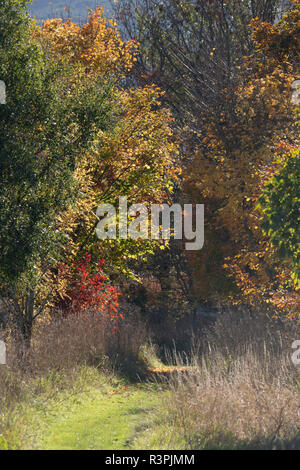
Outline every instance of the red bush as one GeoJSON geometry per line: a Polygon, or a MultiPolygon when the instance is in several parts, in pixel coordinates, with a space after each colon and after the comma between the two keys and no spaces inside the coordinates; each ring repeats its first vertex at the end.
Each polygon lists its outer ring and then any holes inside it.
{"type": "Polygon", "coordinates": [[[119,304],[118,299],[121,294],[109,283],[109,278],[103,272],[104,259],[100,259],[96,264],[92,265],[91,260],[91,255],[86,253],[76,264],[75,260],[70,267],[62,263],[59,268],[59,278],[67,280],[68,288],[63,300],[59,306],[65,313],[78,313],[89,310],[97,311],[108,316],[111,320],[116,321],[123,316],[118,311],[119,304]]]}

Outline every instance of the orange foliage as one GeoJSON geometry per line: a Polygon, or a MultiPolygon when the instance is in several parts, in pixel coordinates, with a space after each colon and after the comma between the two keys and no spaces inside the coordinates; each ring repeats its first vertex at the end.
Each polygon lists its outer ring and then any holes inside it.
{"type": "Polygon", "coordinates": [[[117,31],[117,25],[115,21],[103,19],[103,8],[98,8],[89,18],[87,23],[82,26],[74,23],[69,19],[66,22],[61,19],[49,19],[44,22],[42,28],[39,32],[39,37],[44,39],[45,43],[56,53],[68,58],[72,62],[83,65],[87,71],[100,72],[103,74],[110,73],[122,74],[127,72],[132,68],[137,51],[138,45],[135,41],[123,41],[117,31]]]}
{"type": "MultiPolygon", "coordinates": [[[[93,142],[88,152],[78,157],[74,175],[78,183],[78,198],[75,204],[62,214],[58,214],[57,218],[59,230],[68,235],[68,244],[65,248],[65,256],[72,259],[84,248],[99,252],[95,229],[98,221],[95,215],[98,205],[104,202],[115,203],[122,194],[128,196],[128,202],[163,202],[172,192],[174,180],[179,177],[176,163],[177,147],[171,128],[172,118],[169,111],[161,106],[162,93],[155,85],[134,89],[123,89],[122,82],[135,63],[138,46],[135,41],[123,41],[118,33],[115,21],[108,21],[102,17],[103,10],[99,8],[89,18],[86,24],[81,26],[69,21],[64,22],[60,19],[46,20],[37,33],[39,39],[47,50],[54,53],[54,57],[71,64],[74,70],[71,80],[87,79],[99,86],[99,93],[108,89],[107,98],[113,112],[112,123],[102,129],[95,129],[93,142]]],[[[105,260],[114,264],[114,269],[124,272],[127,267],[120,261],[131,256],[140,256],[149,249],[138,242],[130,247],[119,243],[109,241],[101,244],[101,249],[105,251],[105,260]]]]}
{"type": "Polygon", "coordinates": [[[199,254],[187,255],[194,274],[195,296],[203,300],[217,300],[227,297],[229,291],[231,300],[238,302],[267,302],[281,308],[299,308],[299,297],[289,284],[290,272],[277,258],[268,238],[263,232],[261,226],[261,215],[255,207],[264,183],[278,168],[277,158],[283,150],[299,144],[299,132],[295,124],[295,108],[291,101],[291,84],[297,78],[299,50],[299,34],[300,1],[296,0],[294,9],[277,26],[253,20],[253,38],[256,49],[255,54],[245,58],[240,70],[240,81],[233,90],[223,89],[223,108],[218,117],[206,111],[203,117],[204,125],[197,135],[187,132],[187,141],[193,141],[190,151],[192,157],[184,172],[185,191],[193,202],[204,202],[206,206],[206,240],[204,248],[199,254]]]}

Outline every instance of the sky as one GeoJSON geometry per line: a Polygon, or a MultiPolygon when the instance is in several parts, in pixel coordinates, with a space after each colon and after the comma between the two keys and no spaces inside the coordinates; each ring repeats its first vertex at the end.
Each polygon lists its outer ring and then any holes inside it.
{"type": "Polygon", "coordinates": [[[89,8],[94,9],[98,5],[103,6],[105,13],[109,18],[112,10],[110,4],[110,0],[51,0],[33,0],[29,8],[33,16],[34,16],[39,20],[43,20],[49,18],[57,17],[61,17],[65,18],[70,17],[76,21],[80,20],[84,21],[86,19],[89,8]]]}

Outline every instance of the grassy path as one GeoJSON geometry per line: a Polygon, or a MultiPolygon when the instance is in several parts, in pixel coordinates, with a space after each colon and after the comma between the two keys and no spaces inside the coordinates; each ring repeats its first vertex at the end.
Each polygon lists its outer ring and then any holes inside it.
{"type": "Polygon", "coordinates": [[[46,414],[46,427],[36,446],[40,449],[53,450],[83,450],[87,449],[96,450],[123,450],[130,449],[133,438],[147,427],[146,421],[151,411],[162,397],[165,392],[155,385],[120,385],[116,387],[107,385],[103,388],[92,388],[87,394],[71,397],[61,404],[56,411],[46,414]]]}

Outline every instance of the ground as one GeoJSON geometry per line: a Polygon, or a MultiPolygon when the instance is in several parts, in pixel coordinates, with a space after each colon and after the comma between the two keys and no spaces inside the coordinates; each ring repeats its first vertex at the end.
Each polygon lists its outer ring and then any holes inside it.
{"type": "MultiPolygon", "coordinates": [[[[35,403],[28,412],[32,425],[29,425],[28,439],[26,445],[26,449],[61,450],[130,450],[151,443],[151,447],[155,447],[156,439],[162,431],[155,423],[155,417],[169,390],[159,381],[131,384],[122,379],[112,378],[102,375],[99,379],[99,383],[79,393],[73,393],[59,395],[44,405],[35,403]]],[[[153,373],[159,374],[160,370],[153,373]]]]}

